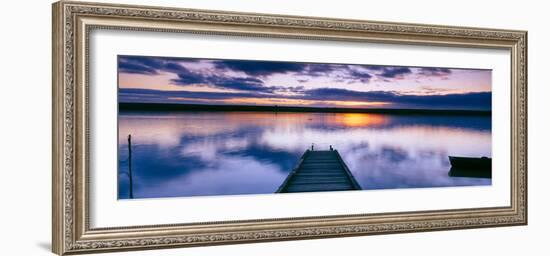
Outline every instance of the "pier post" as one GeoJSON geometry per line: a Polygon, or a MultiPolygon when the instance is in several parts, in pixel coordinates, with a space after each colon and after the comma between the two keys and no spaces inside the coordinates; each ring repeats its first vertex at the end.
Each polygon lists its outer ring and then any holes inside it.
{"type": "Polygon", "coordinates": [[[128,164],[129,188],[129,198],[133,199],[133,184],[132,165],[132,151],[131,134],[129,134],[128,137],[128,164]]]}

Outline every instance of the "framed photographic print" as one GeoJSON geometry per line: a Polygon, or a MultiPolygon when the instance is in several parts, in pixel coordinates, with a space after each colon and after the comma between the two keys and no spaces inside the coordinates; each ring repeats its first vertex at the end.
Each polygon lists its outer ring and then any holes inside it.
{"type": "Polygon", "coordinates": [[[61,1],[53,5],[53,252],[63,254],[285,240],[518,225],[527,224],[527,32],[520,31],[259,14],[61,1]]]}

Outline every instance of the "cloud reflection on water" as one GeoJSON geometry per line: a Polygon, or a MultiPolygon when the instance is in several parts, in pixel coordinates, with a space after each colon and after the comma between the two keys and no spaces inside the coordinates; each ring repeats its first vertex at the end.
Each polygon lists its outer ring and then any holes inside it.
{"type": "Polygon", "coordinates": [[[449,165],[447,155],[476,156],[491,156],[491,117],[461,116],[396,116],[377,114],[315,113],[209,112],[149,113],[123,113],[119,117],[119,198],[128,198],[127,157],[126,135],[132,134],[133,148],[134,198],[206,195],[255,194],[274,192],[286,177],[304,151],[314,143],[316,148],[327,149],[331,145],[338,150],[358,181],[364,189],[477,185],[490,185],[490,179],[457,178],[448,176],[449,165]]]}

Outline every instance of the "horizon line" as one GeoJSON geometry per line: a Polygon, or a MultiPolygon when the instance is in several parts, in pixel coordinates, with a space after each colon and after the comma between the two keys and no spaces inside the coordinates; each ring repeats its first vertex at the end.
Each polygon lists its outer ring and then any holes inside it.
{"type": "Polygon", "coordinates": [[[299,106],[260,105],[233,105],[199,104],[177,103],[140,102],[118,102],[119,110],[134,111],[194,111],[198,110],[209,111],[242,111],[259,112],[263,111],[276,112],[298,112],[343,113],[359,113],[402,114],[444,114],[467,115],[491,115],[493,110],[473,109],[438,109],[416,108],[358,108],[336,107],[321,107],[299,106]]]}

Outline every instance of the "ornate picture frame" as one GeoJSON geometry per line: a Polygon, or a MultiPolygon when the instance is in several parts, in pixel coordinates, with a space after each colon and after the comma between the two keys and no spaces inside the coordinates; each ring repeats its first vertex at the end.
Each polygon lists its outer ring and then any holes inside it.
{"type": "Polygon", "coordinates": [[[366,235],[520,225],[527,225],[527,32],[523,31],[367,21],[199,10],[62,1],[53,4],[53,160],[52,164],[53,176],[52,186],[53,206],[53,251],[59,255],[81,253],[242,243],[366,235]],[[459,47],[509,50],[511,54],[510,79],[511,124],[510,205],[494,207],[340,215],[314,216],[244,220],[96,228],[90,227],[91,203],[89,191],[90,153],[89,73],[89,32],[100,29],[132,31],[153,31],[161,33],[189,33],[256,37],[380,43],[410,45],[459,47]]]}

